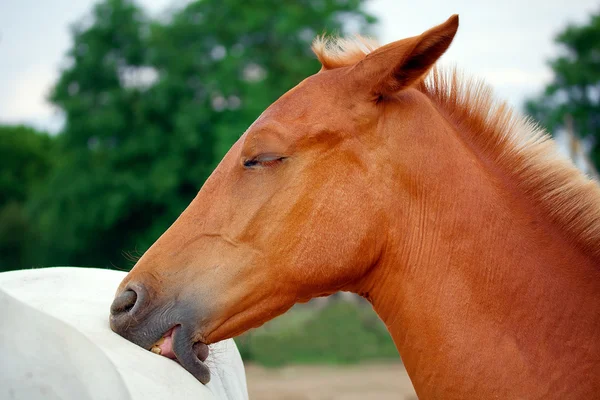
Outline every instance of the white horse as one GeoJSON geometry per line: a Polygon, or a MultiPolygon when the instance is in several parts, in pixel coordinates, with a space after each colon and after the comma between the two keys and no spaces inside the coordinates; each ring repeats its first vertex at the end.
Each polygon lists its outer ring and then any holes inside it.
{"type": "Polygon", "coordinates": [[[176,362],[141,348],[112,332],[108,322],[110,305],[117,287],[126,273],[107,270],[87,268],[46,268],[0,273],[0,399],[47,400],[84,400],[109,399],[113,400],[190,399],[222,399],[235,400],[248,398],[244,369],[241,358],[232,339],[211,346],[211,354],[207,361],[212,370],[210,383],[204,386],[176,362]]]}

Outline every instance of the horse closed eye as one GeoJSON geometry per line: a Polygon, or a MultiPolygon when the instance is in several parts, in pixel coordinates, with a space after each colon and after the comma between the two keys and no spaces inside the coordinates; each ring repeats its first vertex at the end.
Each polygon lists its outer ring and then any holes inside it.
{"type": "Polygon", "coordinates": [[[275,155],[269,154],[265,154],[249,159],[248,159],[243,162],[243,166],[246,168],[251,168],[260,166],[261,167],[270,167],[275,165],[283,161],[286,157],[275,155]]]}

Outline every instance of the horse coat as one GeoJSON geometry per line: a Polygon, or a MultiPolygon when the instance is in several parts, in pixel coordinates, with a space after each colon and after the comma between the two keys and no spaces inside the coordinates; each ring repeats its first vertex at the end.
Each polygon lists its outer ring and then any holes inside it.
{"type": "Polygon", "coordinates": [[[243,363],[233,340],[228,340],[211,346],[211,354],[207,362],[211,366],[212,380],[205,387],[174,361],[154,354],[124,339],[110,330],[108,316],[111,301],[117,287],[126,273],[116,271],[88,268],[61,268],[16,271],[0,273],[0,399],[55,399],[72,400],[103,399],[144,400],[169,398],[186,399],[224,399],[235,400],[248,398],[243,363]]]}

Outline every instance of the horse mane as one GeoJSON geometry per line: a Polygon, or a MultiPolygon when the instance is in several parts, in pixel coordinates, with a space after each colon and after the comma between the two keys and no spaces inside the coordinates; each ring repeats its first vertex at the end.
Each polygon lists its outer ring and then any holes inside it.
{"type": "Polygon", "coordinates": [[[332,69],[354,65],[366,57],[365,56],[380,46],[375,40],[358,35],[348,38],[329,37],[322,35],[314,39],[312,46],[312,50],[322,65],[324,69],[332,69]]]}
{"type": "MultiPolygon", "coordinates": [[[[569,158],[560,154],[557,145],[542,128],[529,118],[516,114],[506,102],[494,99],[492,88],[482,81],[466,77],[455,69],[443,69],[436,67],[415,88],[425,94],[453,122],[458,130],[467,137],[481,156],[494,162],[497,167],[509,176],[517,189],[554,222],[563,227],[570,241],[592,256],[600,258],[600,186],[576,168],[569,158]]],[[[359,62],[378,47],[376,42],[359,36],[352,39],[328,38],[321,36],[314,40],[312,48],[325,70],[351,66],[359,62]]]]}

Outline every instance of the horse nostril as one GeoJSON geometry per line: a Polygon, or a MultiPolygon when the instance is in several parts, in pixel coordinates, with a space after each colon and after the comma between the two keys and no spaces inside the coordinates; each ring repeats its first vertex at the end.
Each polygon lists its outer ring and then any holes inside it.
{"type": "Polygon", "coordinates": [[[116,297],[113,302],[110,309],[112,315],[129,312],[135,305],[137,301],[138,297],[137,293],[133,290],[127,289],[116,297]]]}

